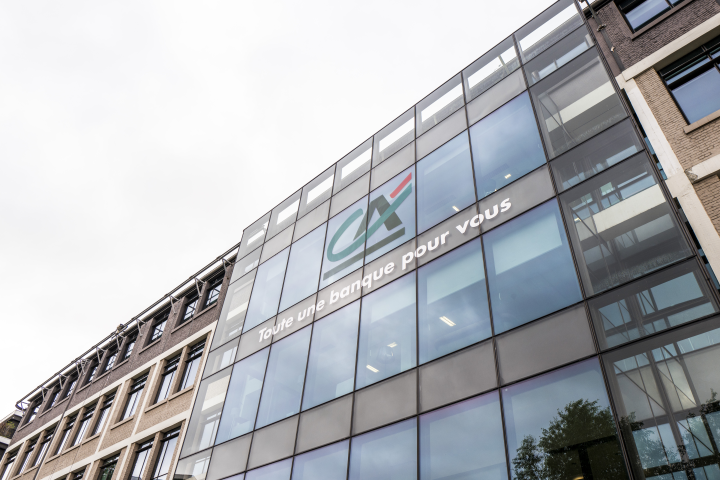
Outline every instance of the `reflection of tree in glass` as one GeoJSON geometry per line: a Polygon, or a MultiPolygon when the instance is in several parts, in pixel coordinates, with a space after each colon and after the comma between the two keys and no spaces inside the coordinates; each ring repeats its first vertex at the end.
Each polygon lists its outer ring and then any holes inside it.
{"type": "Polygon", "coordinates": [[[512,461],[514,474],[516,480],[572,480],[576,479],[613,480],[627,478],[625,467],[619,447],[612,415],[609,408],[601,408],[597,402],[580,399],[566,405],[551,421],[548,428],[543,428],[538,441],[531,435],[526,436],[517,450],[516,458],[512,461]]]}

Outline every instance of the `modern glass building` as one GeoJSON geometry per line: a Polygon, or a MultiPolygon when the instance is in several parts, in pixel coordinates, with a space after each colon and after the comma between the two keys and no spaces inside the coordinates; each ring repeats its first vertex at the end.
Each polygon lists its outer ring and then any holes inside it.
{"type": "Polygon", "coordinates": [[[176,480],[429,479],[720,479],[720,327],[718,292],[679,211],[644,144],[579,8],[572,0],[561,0],[502,42],[245,229],[174,474],[176,480]]]}

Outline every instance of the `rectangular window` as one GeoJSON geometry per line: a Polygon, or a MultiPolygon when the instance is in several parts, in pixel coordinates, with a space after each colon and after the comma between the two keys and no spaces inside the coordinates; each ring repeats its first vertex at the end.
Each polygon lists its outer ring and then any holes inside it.
{"type": "Polygon", "coordinates": [[[133,351],[138,338],[138,334],[137,330],[127,336],[127,340],[125,346],[123,357],[123,361],[130,357],[133,351]]]}
{"type": "Polygon", "coordinates": [[[180,433],[180,428],[176,428],[166,433],[161,443],[157,457],[155,468],[153,473],[152,480],[166,480],[171,464],[178,437],[180,433]]]}
{"type": "Polygon", "coordinates": [[[263,245],[271,213],[269,212],[244,230],[237,256],[237,259],[241,259],[257,248],[263,245]]]}
{"type": "Polygon", "coordinates": [[[304,375],[306,368],[309,344],[311,336],[311,328],[303,328],[297,332],[277,342],[272,345],[259,408],[256,429],[293,415],[299,413],[303,386],[304,375]]]}
{"type": "Polygon", "coordinates": [[[159,387],[155,403],[166,399],[170,395],[170,391],[180,362],[180,354],[177,355],[167,360],[161,377],[160,387],[159,387]]]}
{"type": "Polygon", "coordinates": [[[328,169],[303,187],[303,191],[298,212],[298,218],[302,217],[306,214],[313,210],[331,197],[333,190],[333,182],[335,174],[335,167],[334,165],[328,169]]]}
{"type": "Polygon", "coordinates": [[[212,345],[213,349],[225,343],[229,340],[240,336],[244,322],[257,270],[253,270],[252,272],[244,276],[234,283],[229,286],[218,321],[212,345]]]}
{"type": "Polygon", "coordinates": [[[470,128],[470,134],[477,187],[477,195],[481,199],[491,194],[547,162],[529,96],[523,93],[481,120],[470,128]]]}
{"type": "Polygon", "coordinates": [[[120,455],[116,455],[105,460],[101,463],[100,470],[98,476],[98,480],[111,480],[117,464],[120,455]]]}
{"type": "Polygon", "coordinates": [[[30,402],[30,406],[27,411],[27,420],[25,424],[32,422],[35,418],[38,412],[42,402],[42,398],[36,398],[30,402]]]}
{"type": "Polygon", "coordinates": [[[65,380],[65,385],[63,388],[62,399],[69,397],[72,393],[77,383],[77,374],[73,374],[65,380]]]}
{"type": "Polygon", "coordinates": [[[507,467],[503,436],[503,430],[499,396],[497,391],[423,415],[419,417],[420,439],[420,480],[430,480],[452,478],[486,478],[500,480],[507,480],[507,467]]]}
{"type": "Polygon", "coordinates": [[[416,351],[416,295],[415,274],[410,274],[391,283],[362,298],[360,334],[356,379],[356,390],[417,366],[416,351]]]}
{"type": "Polygon", "coordinates": [[[110,371],[113,367],[115,365],[118,353],[116,349],[114,350],[108,351],[107,355],[107,359],[104,366],[103,373],[110,371]]]}
{"type": "Polygon", "coordinates": [[[180,323],[184,323],[190,320],[194,315],[197,309],[197,305],[199,300],[197,289],[193,289],[187,296],[184,301],[184,311],[180,323]]]}
{"type": "Polygon", "coordinates": [[[469,102],[512,73],[519,68],[520,62],[517,55],[512,37],[509,37],[503,41],[468,67],[462,72],[464,77],[466,102],[469,102]]]}
{"type": "Polygon", "coordinates": [[[720,110],[720,37],[717,37],[684,57],[658,72],[680,108],[688,123],[693,123],[715,112],[720,110]]]}
{"type": "Polygon", "coordinates": [[[215,304],[218,301],[222,287],[222,285],[224,278],[224,271],[223,273],[208,281],[208,290],[207,295],[204,306],[208,307],[215,304]]]}
{"type": "Polygon", "coordinates": [[[161,337],[164,331],[170,313],[170,309],[168,309],[155,316],[155,317],[152,321],[148,343],[151,343],[161,337]]]}
{"type": "Polygon", "coordinates": [[[357,301],[314,323],[306,377],[302,409],[305,410],[352,392],[354,387],[355,362],[356,358],[360,301],[357,301]]]}
{"type": "Polygon", "coordinates": [[[153,445],[153,439],[137,446],[135,457],[130,476],[130,480],[141,480],[144,475],[149,455],[153,445]]]}
{"type": "Polygon", "coordinates": [[[321,276],[319,288],[321,289],[359,268],[363,263],[366,236],[361,233],[365,231],[368,196],[364,197],[329,220],[325,243],[325,254],[321,271],[321,276]],[[356,236],[359,231],[360,235],[356,236]]]}
{"type": "Polygon", "coordinates": [[[416,109],[416,129],[418,137],[423,133],[439,123],[464,105],[463,85],[461,74],[458,74],[417,104],[416,109]]]}
{"type": "Polygon", "coordinates": [[[333,190],[334,194],[338,192],[349,185],[369,171],[371,166],[373,139],[371,137],[337,162],[335,173],[335,180],[333,190]]]}
{"type": "Polygon", "coordinates": [[[655,173],[645,155],[640,154],[617,165],[563,194],[560,198],[586,291],[590,295],[626,282],[690,255],[691,251],[680,229],[675,216],[662,191],[655,173]]]}
{"type": "Polygon", "coordinates": [[[235,339],[210,352],[204,369],[202,378],[206,378],[232,364],[235,360],[238,348],[239,339],[235,339]]]}
{"type": "Polygon", "coordinates": [[[110,413],[111,408],[113,403],[115,394],[112,394],[104,400],[91,436],[93,436],[101,432],[103,426],[106,420],[110,413]]]}
{"type": "Polygon", "coordinates": [[[491,336],[489,309],[480,238],[450,252],[422,267],[418,270],[419,328],[419,363],[422,364],[480,341],[491,336]]]}
{"type": "Polygon", "coordinates": [[[85,472],[84,468],[83,470],[74,473],[71,478],[73,479],[71,480],[82,480],[84,476],[85,472]]]}
{"type": "Polygon", "coordinates": [[[222,443],[252,431],[254,426],[264,378],[269,351],[268,347],[237,363],[232,369],[232,375],[229,385],[222,418],[215,443],[222,443]]]}
{"type": "Polygon", "coordinates": [[[515,34],[523,61],[528,62],[584,23],[572,0],[563,0],[554,4],[520,29],[515,34]]]}
{"type": "Polygon", "coordinates": [[[20,467],[17,472],[17,474],[23,473],[28,465],[37,444],[37,439],[35,439],[27,448],[25,453],[20,467]]]}
{"type": "Polygon", "coordinates": [[[632,30],[636,31],[647,25],[682,2],[684,0],[617,0],[616,3],[618,8],[622,13],[632,30]]]}
{"type": "Polygon", "coordinates": [[[284,460],[247,472],[244,480],[290,480],[292,465],[292,458],[284,460]]]}
{"type": "Polygon", "coordinates": [[[182,381],[180,386],[180,390],[183,390],[193,385],[195,380],[205,346],[205,342],[203,341],[193,346],[188,353],[188,357],[185,363],[185,367],[182,381]]]}
{"type": "Polygon", "coordinates": [[[321,268],[323,250],[327,224],[323,224],[293,244],[291,247],[279,310],[283,311],[316,292],[321,268]]]}
{"type": "Polygon", "coordinates": [[[406,145],[415,139],[415,118],[414,107],[407,111],[384,128],[374,136],[373,167],[379,164],[406,145]]]}
{"type": "Polygon", "coordinates": [[[545,141],[549,157],[553,158],[627,117],[626,112],[594,47],[561,68],[555,73],[542,80],[530,88],[531,93],[545,141]]]}
{"type": "Polygon", "coordinates": [[[416,419],[409,420],[386,427],[352,438],[350,457],[349,480],[417,480],[417,434],[416,419]]]}
{"type": "Polygon", "coordinates": [[[180,456],[184,457],[209,447],[213,445],[215,440],[222,410],[232,369],[225,369],[217,374],[207,378],[200,383],[192,414],[188,423],[187,431],[180,456]]]}
{"type": "Polygon", "coordinates": [[[321,476],[323,480],[345,480],[347,473],[349,441],[345,440],[295,457],[293,465],[292,480],[314,480],[321,476]]]}
{"type": "Polygon", "coordinates": [[[604,355],[604,361],[622,432],[636,478],[670,478],[671,472],[675,472],[675,478],[692,478],[687,473],[693,472],[695,479],[715,479],[720,471],[720,442],[720,375],[717,367],[720,357],[720,323],[716,320],[694,324],[635,344],[604,355]]]}
{"type": "Polygon", "coordinates": [[[301,191],[299,190],[274,208],[271,215],[266,236],[266,241],[273,237],[295,222],[300,203],[301,191]]]}
{"type": "Polygon", "coordinates": [[[75,423],[77,416],[71,416],[66,422],[65,427],[62,432],[55,454],[56,455],[62,452],[64,448],[68,442],[70,435],[75,423]]]}
{"type": "Polygon", "coordinates": [[[80,443],[83,439],[96,409],[96,404],[86,408],[80,420],[81,422],[77,432],[71,446],[74,446],[80,443]]]}
{"type": "Polygon", "coordinates": [[[585,361],[502,389],[502,398],[508,449],[513,478],[536,478],[537,472],[543,472],[542,478],[574,479],[579,478],[604,478],[616,480],[628,478],[599,363],[595,358],[585,361]]]}
{"type": "Polygon", "coordinates": [[[93,360],[91,363],[89,370],[85,383],[86,385],[90,384],[93,380],[97,372],[98,368],[99,367],[98,362],[93,360]]]}
{"type": "Polygon", "coordinates": [[[495,333],[501,333],[583,300],[559,209],[554,199],[540,206],[490,231],[483,236],[495,333]]]}
{"type": "Polygon", "coordinates": [[[585,26],[582,26],[573,32],[553,46],[530,61],[524,67],[529,84],[532,85],[537,82],[546,77],[584,52],[595,44],[585,26]]]}
{"type": "Polygon", "coordinates": [[[54,428],[53,430],[46,432],[42,442],[40,446],[40,449],[32,464],[33,467],[37,466],[41,464],[46,454],[54,435],[54,428]]]}
{"type": "Polygon", "coordinates": [[[56,385],[51,392],[47,401],[44,411],[47,411],[51,409],[55,404],[57,400],[60,393],[60,386],[56,385]]]}
{"type": "Polygon", "coordinates": [[[121,420],[126,419],[134,415],[139,404],[144,388],[147,378],[147,374],[134,381],[131,387],[129,392],[129,396],[121,420]]]}
{"type": "Polygon", "coordinates": [[[469,142],[467,133],[463,132],[421,160],[417,164],[417,224],[419,234],[472,204],[476,201],[469,142]]]}
{"type": "Polygon", "coordinates": [[[13,452],[15,453],[9,454],[6,458],[5,463],[3,467],[2,474],[0,474],[0,480],[9,480],[11,477],[11,475],[17,454],[17,452],[13,452]]]}
{"type": "Polygon", "coordinates": [[[277,313],[290,248],[287,248],[264,263],[258,268],[251,297],[246,316],[243,331],[251,329],[273,316],[277,313]]]}
{"type": "Polygon", "coordinates": [[[205,480],[212,452],[212,449],[211,449],[180,460],[177,464],[174,475],[174,480],[205,480]]]}

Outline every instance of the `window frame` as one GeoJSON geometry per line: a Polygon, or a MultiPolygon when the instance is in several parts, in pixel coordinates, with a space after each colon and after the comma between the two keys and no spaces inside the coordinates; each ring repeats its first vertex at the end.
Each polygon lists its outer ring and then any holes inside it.
{"type": "Polygon", "coordinates": [[[153,467],[151,480],[157,480],[164,476],[167,477],[167,475],[170,471],[171,463],[168,466],[168,471],[164,474],[158,475],[158,469],[162,467],[164,461],[169,450],[168,445],[175,439],[175,444],[173,447],[173,451],[169,452],[171,462],[173,458],[175,449],[177,449],[177,439],[179,438],[181,431],[181,427],[177,427],[165,433],[160,443],[153,467]]]}
{"type": "Polygon", "coordinates": [[[203,298],[201,311],[202,311],[218,303],[222,290],[222,286],[224,282],[225,272],[223,270],[214,276],[209,278],[206,282],[207,286],[204,291],[202,296],[203,298]],[[214,291],[217,291],[217,295],[213,296],[214,291]]]}
{"type": "Polygon", "coordinates": [[[55,449],[53,456],[61,454],[67,445],[76,421],[77,421],[77,415],[73,415],[68,418],[64,426],[60,440],[55,449]]]}
{"type": "Polygon", "coordinates": [[[200,295],[196,287],[191,290],[184,296],[183,301],[182,315],[179,315],[177,325],[182,325],[190,321],[192,321],[198,311],[198,306],[200,302],[200,295]],[[187,315],[191,308],[193,310],[189,316],[187,315]]]}
{"type": "Polygon", "coordinates": [[[139,330],[135,329],[125,337],[125,340],[122,347],[123,352],[121,362],[127,360],[135,349],[139,336],[139,330]]]}
{"type": "Polygon", "coordinates": [[[98,417],[95,421],[91,433],[90,437],[94,436],[100,433],[109,415],[114,403],[116,392],[107,395],[98,402],[100,409],[98,412],[98,417]]]}
{"type": "Polygon", "coordinates": [[[0,475],[0,480],[8,480],[13,477],[9,473],[13,470],[19,451],[15,451],[5,456],[5,461],[3,465],[2,473],[0,475]]]}
{"type": "MultiPolygon", "coordinates": [[[[665,10],[659,14],[653,17],[637,27],[633,27],[627,17],[625,12],[620,6],[618,0],[616,0],[614,3],[618,11],[621,15],[626,24],[632,33],[634,34],[641,31],[666,14],[673,11],[673,9],[679,8],[693,0],[679,0],[674,6],[670,0],[663,0],[669,5],[669,9],[665,10]]],[[[637,6],[628,12],[640,7],[644,3],[652,0],[641,0],[637,6]]]]}
{"type": "Polygon", "coordinates": [[[186,358],[183,363],[183,372],[178,391],[184,390],[190,386],[193,386],[195,382],[195,378],[192,379],[192,384],[188,385],[188,375],[194,361],[197,361],[198,367],[195,372],[195,377],[197,377],[198,369],[203,357],[206,345],[206,341],[205,339],[189,348],[186,358]]]}
{"type": "Polygon", "coordinates": [[[156,404],[169,398],[173,393],[173,386],[175,383],[175,378],[181,362],[181,353],[178,353],[164,361],[163,370],[158,380],[157,385],[158,385],[153,404],[156,404]],[[169,376],[170,377],[169,384],[167,387],[167,391],[164,397],[160,398],[162,394],[165,382],[165,378],[169,376]]]}
{"type": "Polygon", "coordinates": [[[148,379],[148,374],[146,373],[133,380],[133,382],[128,390],[127,396],[120,420],[118,421],[123,421],[133,417],[137,412],[137,408],[141,402],[143,393],[148,379]],[[133,413],[128,414],[131,410],[133,413]]]}
{"type": "Polygon", "coordinates": [[[149,329],[147,333],[147,339],[146,346],[160,339],[164,334],[168,322],[170,318],[171,309],[169,306],[164,309],[155,315],[151,320],[149,329]],[[159,330],[159,335],[156,335],[159,325],[163,325],[159,330]]]}
{"type": "Polygon", "coordinates": [[[71,443],[71,447],[80,444],[83,440],[90,424],[91,423],[98,406],[97,402],[89,407],[86,407],[85,410],[80,418],[80,424],[78,428],[71,443]]]}

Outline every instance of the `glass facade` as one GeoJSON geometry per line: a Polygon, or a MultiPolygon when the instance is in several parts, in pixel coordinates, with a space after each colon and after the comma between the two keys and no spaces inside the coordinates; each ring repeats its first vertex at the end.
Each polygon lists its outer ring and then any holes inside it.
{"type": "Polygon", "coordinates": [[[451,478],[526,479],[720,478],[716,437],[715,347],[719,341],[718,294],[680,222],[677,211],[604,66],[592,33],[572,0],[561,0],[379,131],[245,230],[178,462],[175,479],[446,479],[451,478]]]}

